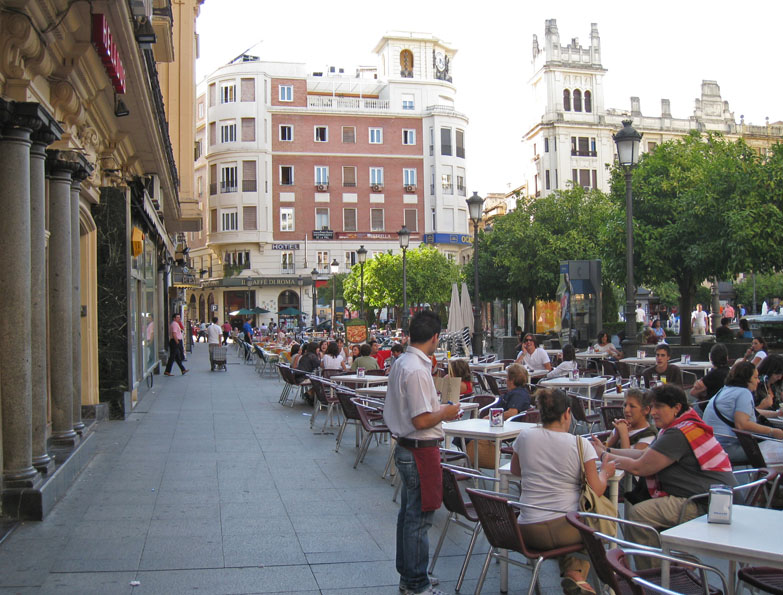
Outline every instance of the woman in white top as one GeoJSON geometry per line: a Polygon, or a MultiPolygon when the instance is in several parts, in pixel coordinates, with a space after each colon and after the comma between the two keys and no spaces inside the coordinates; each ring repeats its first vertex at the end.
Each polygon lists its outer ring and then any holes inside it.
{"type": "Polygon", "coordinates": [[[751,347],[746,351],[745,359],[752,362],[757,367],[768,356],[766,351],[768,348],[766,342],[762,337],[754,337],[751,343],[751,347]]]}
{"type": "Polygon", "coordinates": [[[594,346],[595,352],[606,353],[615,359],[619,359],[623,356],[612,343],[609,339],[608,332],[601,330],[597,337],[597,342],[594,346]]]}
{"type": "MultiPolygon", "coordinates": [[[[558,389],[538,389],[536,397],[542,425],[521,430],[515,442],[511,466],[512,473],[522,476],[520,502],[545,508],[563,511],[578,511],[579,507],[582,462],[579,458],[577,440],[581,441],[586,481],[599,496],[606,490],[607,478],[614,474],[614,464],[604,464],[599,472],[596,465],[597,456],[593,447],[586,439],[570,434],[571,413],[566,394],[558,389]]],[[[522,507],[518,520],[523,538],[532,549],[546,550],[582,542],[579,532],[568,523],[563,513],[522,507]]],[[[559,557],[562,590],[569,595],[593,595],[594,591],[586,580],[589,569],[589,561],[573,555],[559,557]]]]}
{"type": "Polygon", "coordinates": [[[327,346],[324,354],[321,360],[321,366],[322,370],[338,370],[345,371],[346,369],[345,359],[336,342],[330,342],[327,346]]]}
{"type": "Polygon", "coordinates": [[[556,367],[547,373],[546,378],[556,378],[568,375],[569,373],[577,368],[577,363],[575,359],[575,348],[570,344],[566,344],[562,350],[562,355],[563,361],[556,367]]]}
{"type": "Polygon", "coordinates": [[[538,347],[534,335],[530,334],[526,334],[523,339],[522,343],[523,347],[518,356],[515,362],[523,364],[533,370],[541,370],[552,371],[552,366],[549,357],[545,350],[538,347]]]}

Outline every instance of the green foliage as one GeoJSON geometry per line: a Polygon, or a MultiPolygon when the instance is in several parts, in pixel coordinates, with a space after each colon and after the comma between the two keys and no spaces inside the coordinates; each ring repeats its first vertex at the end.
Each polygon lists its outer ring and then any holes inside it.
{"type": "MultiPolygon", "coordinates": [[[[767,301],[768,305],[771,305],[774,298],[783,298],[783,273],[773,273],[769,274],[757,274],[755,279],[756,291],[756,298],[757,306],[759,310],[763,301],[767,301]]],[[[737,302],[745,305],[747,310],[750,312],[753,301],[753,276],[749,275],[734,286],[737,293],[737,302]]]]}
{"type": "Polygon", "coordinates": [[[604,279],[602,290],[602,319],[604,326],[619,322],[619,312],[625,300],[624,290],[618,286],[604,279]]]}
{"type": "Polygon", "coordinates": [[[680,293],[676,283],[672,281],[667,281],[647,286],[660,301],[660,303],[668,309],[670,309],[678,305],[680,297],[680,293]]]}

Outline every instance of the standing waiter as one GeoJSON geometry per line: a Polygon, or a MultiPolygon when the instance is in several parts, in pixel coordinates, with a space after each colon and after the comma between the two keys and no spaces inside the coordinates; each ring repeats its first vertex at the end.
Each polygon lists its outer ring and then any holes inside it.
{"type": "Polygon", "coordinates": [[[432,378],[430,357],[436,350],[442,323],[434,312],[426,310],[416,314],[410,322],[410,342],[408,348],[391,369],[384,409],[384,419],[391,432],[398,437],[394,457],[402,482],[401,506],[397,522],[396,553],[396,565],[400,578],[400,590],[407,595],[441,592],[432,589],[427,572],[429,548],[428,533],[436,509],[440,507],[442,500],[442,479],[440,463],[439,443],[444,437],[441,421],[457,419],[460,405],[441,405],[432,378]]]}

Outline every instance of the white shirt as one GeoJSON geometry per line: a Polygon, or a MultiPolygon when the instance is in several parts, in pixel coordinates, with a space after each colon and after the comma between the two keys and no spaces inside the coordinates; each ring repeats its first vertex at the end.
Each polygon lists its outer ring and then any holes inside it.
{"type": "Polygon", "coordinates": [[[340,353],[335,357],[328,354],[324,354],[321,361],[322,369],[327,370],[342,370],[343,368],[341,364],[344,360],[344,357],[342,353],[340,353]]]}
{"type": "Polygon", "coordinates": [[[577,363],[574,359],[570,361],[564,361],[559,364],[556,368],[547,373],[546,378],[556,378],[568,375],[569,372],[577,368],[577,363]]]}
{"type": "Polygon", "coordinates": [[[430,428],[417,430],[413,424],[412,419],[424,413],[430,413],[440,408],[440,403],[431,374],[432,362],[422,351],[410,345],[406,352],[400,356],[390,371],[383,416],[386,424],[396,436],[417,439],[439,439],[445,437],[440,423],[430,428]]]}
{"type": "Polygon", "coordinates": [[[222,337],[222,332],[221,327],[216,324],[212,323],[206,328],[207,340],[208,344],[220,344],[222,337]]]}
{"type": "MultiPolygon", "coordinates": [[[[552,509],[567,511],[577,511],[581,485],[581,463],[578,459],[576,437],[571,433],[554,431],[538,426],[521,430],[513,446],[518,456],[521,468],[522,486],[520,502],[552,509]]],[[[565,516],[561,513],[544,511],[522,507],[518,520],[519,524],[527,524],[550,520],[565,516]]],[[[598,458],[592,445],[585,439],[581,437],[584,462],[598,458]]]]}
{"type": "Polygon", "coordinates": [[[704,310],[700,311],[694,311],[692,314],[692,319],[694,326],[704,327],[706,326],[707,314],[704,310]]]}
{"type": "Polygon", "coordinates": [[[635,312],[636,314],[636,322],[643,323],[645,322],[646,315],[644,309],[642,308],[637,308],[635,312]]]}
{"type": "MultiPolygon", "coordinates": [[[[546,365],[551,363],[548,355],[544,349],[538,346],[532,354],[529,353],[523,349],[521,353],[522,355],[522,363],[533,370],[546,370],[546,365]]],[[[520,362],[518,358],[516,362],[520,362]]]]}

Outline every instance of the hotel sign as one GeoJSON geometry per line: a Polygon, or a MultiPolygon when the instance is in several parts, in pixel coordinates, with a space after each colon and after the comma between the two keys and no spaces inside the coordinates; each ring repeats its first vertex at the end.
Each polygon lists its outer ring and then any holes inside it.
{"type": "Polygon", "coordinates": [[[105,15],[98,13],[92,14],[92,42],[97,52],[112,83],[114,90],[119,94],[124,94],[126,90],[125,70],[122,61],[120,57],[118,48],[114,40],[105,15]]]}
{"type": "Polygon", "coordinates": [[[301,245],[297,243],[272,243],[272,250],[299,250],[301,245]]]}

